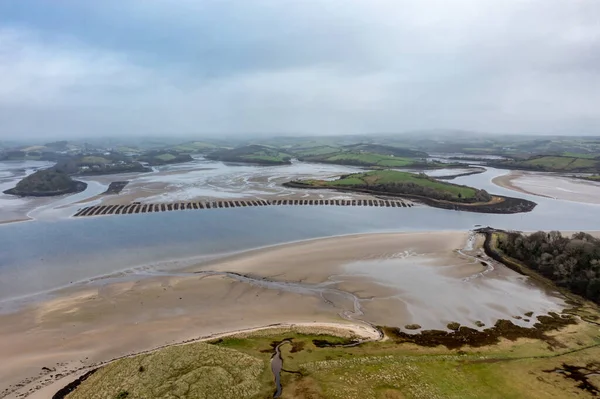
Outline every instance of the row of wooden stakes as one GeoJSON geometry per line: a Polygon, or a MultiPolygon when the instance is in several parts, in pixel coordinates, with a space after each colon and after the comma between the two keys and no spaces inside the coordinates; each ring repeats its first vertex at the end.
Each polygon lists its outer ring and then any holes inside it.
{"type": "Polygon", "coordinates": [[[284,199],[280,200],[233,200],[205,202],[186,202],[147,204],[136,202],[126,205],[103,205],[86,207],[81,209],[74,215],[75,217],[123,214],[130,214],[184,210],[227,208],[262,206],[316,205],[351,206],[399,207],[412,207],[412,203],[399,200],[359,199],[355,200],[332,199],[284,199]]]}

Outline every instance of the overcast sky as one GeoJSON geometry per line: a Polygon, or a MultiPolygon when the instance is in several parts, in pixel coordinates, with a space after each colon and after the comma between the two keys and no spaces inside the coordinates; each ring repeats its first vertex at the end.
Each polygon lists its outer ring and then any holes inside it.
{"type": "Polygon", "coordinates": [[[44,135],[52,138],[93,135],[150,134],[212,134],[249,132],[311,134],[395,132],[417,129],[448,128],[493,132],[600,134],[600,0],[121,0],[0,0],[0,140],[44,135]]]}

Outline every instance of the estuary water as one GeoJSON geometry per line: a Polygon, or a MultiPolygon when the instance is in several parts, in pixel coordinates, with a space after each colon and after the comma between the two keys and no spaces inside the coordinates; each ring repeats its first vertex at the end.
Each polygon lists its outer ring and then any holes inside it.
{"type": "Polygon", "coordinates": [[[425,206],[409,208],[333,207],[305,207],[283,206],[184,211],[89,218],[71,218],[0,225],[0,301],[27,296],[124,270],[138,270],[147,268],[172,269],[216,255],[296,241],[330,236],[363,233],[450,230],[468,230],[477,225],[519,230],[600,230],[600,206],[545,198],[515,192],[495,186],[490,179],[507,172],[493,169],[483,173],[455,179],[451,182],[485,189],[492,193],[528,198],[538,203],[534,211],[526,214],[505,215],[483,214],[438,209],[425,206]]]}

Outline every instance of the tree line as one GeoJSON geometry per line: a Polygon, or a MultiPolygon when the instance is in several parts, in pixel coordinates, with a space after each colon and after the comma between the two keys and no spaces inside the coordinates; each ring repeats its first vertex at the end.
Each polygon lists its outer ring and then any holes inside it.
{"type": "Polygon", "coordinates": [[[567,289],[574,293],[600,304],[600,240],[586,233],[581,232],[575,234],[571,237],[564,237],[559,231],[552,231],[548,233],[542,231],[529,235],[513,232],[501,235],[498,241],[498,248],[510,257],[520,260],[532,269],[554,282],[559,286],[567,289]]]}
{"type": "Polygon", "coordinates": [[[492,198],[488,192],[484,190],[475,189],[475,194],[471,197],[464,197],[459,194],[455,196],[450,192],[437,188],[424,185],[420,185],[413,182],[393,182],[389,183],[378,183],[367,188],[379,191],[393,193],[417,195],[434,199],[467,203],[486,202],[490,201],[492,198]]]}

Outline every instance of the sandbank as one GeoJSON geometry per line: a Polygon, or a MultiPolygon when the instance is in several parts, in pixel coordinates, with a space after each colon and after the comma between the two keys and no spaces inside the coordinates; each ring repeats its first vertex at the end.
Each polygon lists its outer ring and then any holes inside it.
{"type": "Polygon", "coordinates": [[[523,193],[549,198],[594,204],[600,204],[600,183],[548,173],[516,171],[512,171],[507,174],[493,178],[492,182],[498,186],[523,193]]]}
{"type": "Polygon", "coordinates": [[[540,290],[529,286],[507,268],[484,266],[472,256],[481,256],[479,247],[465,248],[469,232],[426,232],[417,233],[365,234],[313,240],[255,250],[196,265],[181,271],[127,277],[126,281],[103,283],[102,279],[56,292],[53,298],[0,316],[0,392],[27,381],[17,392],[37,391],[36,387],[51,383],[67,374],[121,357],[203,337],[283,323],[349,323],[363,329],[373,323],[402,327],[416,321],[425,328],[443,328],[450,320],[468,324],[482,319],[485,323],[530,311],[538,313],[560,308],[560,301],[554,302],[540,290]],[[57,370],[49,374],[43,367],[57,370]]]}

